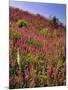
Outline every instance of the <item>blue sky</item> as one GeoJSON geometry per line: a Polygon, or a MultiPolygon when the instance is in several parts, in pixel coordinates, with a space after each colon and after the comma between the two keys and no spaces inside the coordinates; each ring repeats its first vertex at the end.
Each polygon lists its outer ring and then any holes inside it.
{"type": "Polygon", "coordinates": [[[54,4],[44,3],[32,2],[18,1],[10,0],[10,6],[11,6],[22,9],[25,11],[29,11],[30,13],[39,14],[40,14],[45,17],[54,16],[56,16],[62,23],[66,24],[66,5],[64,4],[54,4]]]}

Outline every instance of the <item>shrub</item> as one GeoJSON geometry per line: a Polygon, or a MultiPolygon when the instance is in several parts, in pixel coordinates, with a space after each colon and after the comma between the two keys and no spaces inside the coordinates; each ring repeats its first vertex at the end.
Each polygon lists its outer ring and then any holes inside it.
{"type": "Polygon", "coordinates": [[[48,34],[48,28],[44,28],[40,30],[40,34],[41,33],[45,36],[49,35],[48,34]]]}
{"type": "Polygon", "coordinates": [[[28,22],[24,20],[18,20],[17,23],[18,27],[27,27],[28,26],[28,22]]]}
{"type": "Polygon", "coordinates": [[[49,24],[53,26],[55,28],[57,28],[58,27],[60,23],[58,18],[55,16],[53,18],[52,16],[49,20],[49,24]]]}
{"type": "Polygon", "coordinates": [[[18,40],[20,38],[20,34],[14,30],[12,29],[10,29],[9,36],[10,39],[13,40],[18,40]]]}

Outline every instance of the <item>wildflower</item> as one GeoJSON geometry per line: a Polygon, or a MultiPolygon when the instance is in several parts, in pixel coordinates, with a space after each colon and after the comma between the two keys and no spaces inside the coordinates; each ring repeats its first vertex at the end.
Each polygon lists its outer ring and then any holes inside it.
{"type": "Polygon", "coordinates": [[[52,68],[49,64],[48,66],[48,70],[47,74],[48,72],[48,77],[50,77],[52,72],[52,68]]]}
{"type": "Polygon", "coordinates": [[[55,67],[53,68],[54,80],[58,79],[57,78],[58,71],[57,67],[55,67]]]}
{"type": "Polygon", "coordinates": [[[25,65],[24,70],[25,80],[27,81],[29,77],[29,72],[27,67],[25,65]]]}

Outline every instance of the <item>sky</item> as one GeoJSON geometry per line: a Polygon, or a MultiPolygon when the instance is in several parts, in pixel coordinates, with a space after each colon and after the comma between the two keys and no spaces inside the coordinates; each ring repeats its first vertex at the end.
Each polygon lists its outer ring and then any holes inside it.
{"type": "Polygon", "coordinates": [[[31,13],[35,14],[39,14],[45,17],[46,17],[53,16],[51,17],[56,16],[59,20],[60,21],[65,25],[66,23],[66,5],[64,4],[59,4],[45,3],[33,2],[19,1],[10,0],[10,1],[9,5],[13,7],[19,8],[25,11],[29,11],[31,13]]]}

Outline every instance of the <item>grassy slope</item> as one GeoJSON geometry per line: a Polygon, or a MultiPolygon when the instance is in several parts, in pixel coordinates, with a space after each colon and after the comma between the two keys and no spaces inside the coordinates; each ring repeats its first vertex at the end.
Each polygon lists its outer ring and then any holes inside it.
{"type": "MultiPolygon", "coordinates": [[[[12,52],[12,49],[15,48],[17,50],[19,50],[20,56],[22,58],[28,54],[26,53],[31,53],[37,58],[36,61],[36,65],[39,62],[39,66],[40,65],[42,66],[38,69],[41,69],[44,67],[46,70],[46,67],[48,67],[49,64],[50,65],[52,69],[52,73],[54,67],[58,68],[58,74],[61,73],[60,77],[61,75],[62,76],[65,71],[63,73],[62,71],[64,68],[65,63],[65,36],[66,38],[65,33],[65,28],[60,26],[57,28],[55,28],[49,24],[48,19],[43,17],[38,14],[36,15],[28,13],[30,12],[20,10],[18,9],[10,8],[10,32],[12,32],[12,30],[16,30],[14,31],[17,32],[20,36],[20,38],[16,40],[15,38],[15,41],[13,37],[12,40],[10,36],[10,43],[9,41],[10,45],[10,88],[24,87],[28,87],[45,86],[60,85],[64,85],[65,83],[65,79],[64,80],[60,80],[63,78],[60,78],[58,82],[58,80],[53,80],[52,76],[51,76],[49,81],[48,76],[48,74],[46,75],[46,80],[44,76],[43,78],[42,76],[41,81],[36,82],[36,79],[38,76],[40,71],[39,70],[37,77],[35,74],[37,73],[37,69],[38,67],[36,66],[35,71],[36,69],[36,73],[35,72],[34,76],[32,75],[32,80],[31,83],[29,80],[25,80],[25,83],[22,79],[22,75],[19,69],[19,67],[17,63],[18,62],[14,60],[16,59],[15,56],[15,52],[12,52]],[[17,23],[18,19],[19,20],[22,19],[28,22],[29,23],[28,27],[25,27],[19,28],[16,23],[17,23]],[[47,35],[44,35],[45,32],[43,33],[40,32],[41,28],[42,29],[47,27],[48,31],[47,35]],[[41,58],[40,55],[44,57],[44,56],[40,54],[44,54],[45,55],[47,60],[45,62],[45,59],[41,58]],[[14,72],[17,73],[16,77],[15,74],[12,74],[13,72],[13,70],[15,70],[14,72]],[[41,61],[44,60],[43,63],[43,65],[41,65],[40,61],[41,61]],[[20,81],[14,78],[20,78],[20,81]],[[57,63],[53,65],[52,62],[53,62],[57,63]],[[27,83],[26,82],[26,81],[30,83],[30,85],[27,83]],[[62,59],[64,60],[63,62],[62,62],[61,58],[62,59]],[[14,53],[14,58],[12,54],[14,53]],[[45,80],[47,81],[45,85],[45,80]],[[61,65],[62,67],[60,70],[61,65]],[[41,60],[39,59],[40,57],[41,59],[41,60]],[[18,72],[15,72],[16,70],[18,72]],[[37,84],[40,83],[40,85],[37,84]],[[32,43],[31,41],[32,39],[32,43]],[[33,77],[34,77],[35,77],[34,79],[33,77]],[[44,81],[43,79],[44,77],[44,81]],[[47,65],[46,64],[47,62],[47,65]],[[15,66],[16,65],[18,66],[15,66]],[[15,86],[16,85],[18,86],[15,86]]],[[[45,76],[44,72],[45,70],[41,70],[42,74],[39,75],[41,75],[45,76]]],[[[32,69],[29,69],[29,74],[31,70],[32,69]]],[[[22,71],[24,76],[25,70],[24,72],[22,71]]],[[[30,65],[29,63],[30,67],[32,67],[31,64],[30,65]]],[[[48,68],[46,72],[48,73],[48,68]]],[[[53,73],[52,75],[55,77],[53,73]]],[[[25,78],[23,75],[23,79],[25,78]]],[[[64,76],[65,77],[65,73],[64,76]]],[[[34,67],[33,68],[34,70],[34,67]]]]}

